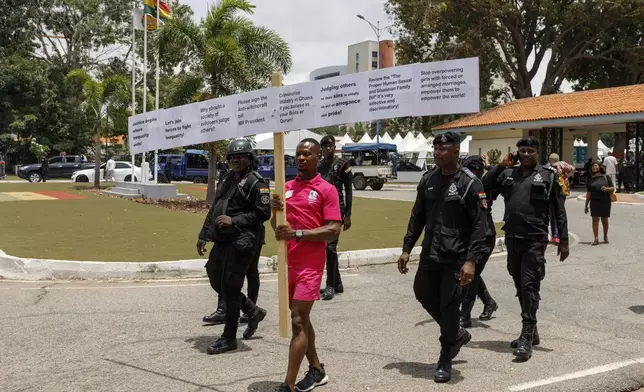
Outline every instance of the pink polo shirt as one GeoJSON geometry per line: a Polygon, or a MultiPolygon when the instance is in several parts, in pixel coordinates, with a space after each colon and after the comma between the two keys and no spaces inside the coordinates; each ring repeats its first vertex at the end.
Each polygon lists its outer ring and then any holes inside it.
{"type": "MultiPolygon", "coordinates": [[[[289,181],[285,184],[285,193],[287,221],[292,230],[310,230],[325,226],[328,221],[341,221],[341,218],[338,193],[335,187],[326,181],[318,174],[313,179],[305,181],[298,175],[295,180],[289,181]]],[[[324,270],[326,257],[326,242],[315,242],[303,240],[299,243],[291,239],[288,243],[288,262],[289,268],[301,270],[306,269],[313,269],[324,270]]]]}

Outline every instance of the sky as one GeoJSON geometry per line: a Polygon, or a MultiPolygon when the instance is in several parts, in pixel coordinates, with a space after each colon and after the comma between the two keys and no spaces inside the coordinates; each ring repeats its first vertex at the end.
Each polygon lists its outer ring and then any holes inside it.
{"type": "MultiPolygon", "coordinates": [[[[309,81],[309,73],[318,68],[334,65],[347,65],[348,45],[368,40],[376,40],[375,33],[365,21],[358,19],[356,15],[361,14],[375,25],[379,21],[382,28],[390,24],[384,9],[385,2],[378,0],[327,0],[323,1],[303,0],[255,0],[255,14],[251,17],[255,23],[273,29],[283,37],[290,46],[293,60],[292,70],[284,79],[285,84],[290,84],[309,81]]],[[[197,20],[204,17],[209,4],[215,4],[216,0],[181,0],[181,2],[191,6],[197,20]]],[[[545,75],[545,62],[550,59],[547,55],[532,83],[533,91],[539,93],[545,75]]],[[[384,28],[380,39],[395,39],[384,28]]],[[[570,84],[564,84],[563,91],[570,91],[570,84]]]]}

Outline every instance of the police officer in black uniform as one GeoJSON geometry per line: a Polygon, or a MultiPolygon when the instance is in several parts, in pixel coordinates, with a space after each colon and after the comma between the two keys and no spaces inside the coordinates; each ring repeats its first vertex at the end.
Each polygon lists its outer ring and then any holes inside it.
{"type": "MultiPolygon", "coordinates": [[[[352,192],[353,176],[349,161],[343,158],[335,156],[335,138],[330,135],[322,137],[321,144],[323,159],[319,162],[318,171],[325,180],[335,186],[339,193],[340,205],[344,231],[350,230],[351,224],[352,192]]],[[[343,293],[344,290],[340,275],[337,248],[339,236],[337,240],[327,242],[326,255],[326,263],[327,271],[326,288],[321,290],[321,297],[324,301],[333,299],[336,293],[343,293]]]]}
{"type": "MultiPolygon", "coordinates": [[[[474,281],[468,286],[466,294],[461,307],[460,325],[464,328],[469,328],[472,326],[471,317],[471,312],[478,294],[484,304],[484,308],[479,319],[483,321],[490,320],[494,311],[498,310],[498,305],[492,298],[489,293],[481,275],[496,245],[496,231],[492,215],[492,207],[491,198],[488,192],[479,194],[479,198],[486,204],[487,212],[487,220],[485,242],[486,253],[476,266],[476,272],[474,281]]],[[[466,158],[461,164],[468,169],[479,178],[483,177],[485,165],[481,156],[477,155],[473,155],[466,158]]]]}
{"type": "Polygon", "coordinates": [[[266,317],[266,311],[256,305],[242,293],[244,280],[250,266],[256,256],[262,225],[271,217],[269,188],[261,176],[251,169],[254,156],[251,144],[246,140],[240,139],[231,142],[226,152],[232,170],[222,177],[218,185],[214,201],[207,215],[197,243],[198,254],[202,255],[206,252],[205,245],[208,240],[214,242],[206,267],[211,286],[220,296],[220,302],[225,298],[225,325],[222,337],[206,350],[210,354],[220,354],[237,348],[236,335],[240,313],[240,309],[249,316],[248,326],[243,335],[244,339],[250,339],[256,331],[259,323],[266,317]]]}
{"type": "Polygon", "coordinates": [[[564,197],[554,169],[545,167],[539,164],[539,141],[534,137],[524,137],[517,142],[518,156],[512,153],[508,154],[501,164],[490,169],[483,179],[485,186],[493,192],[495,198],[500,194],[504,197],[505,205],[504,227],[506,244],[508,253],[507,260],[508,270],[513,279],[521,307],[521,313],[523,327],[519,338],[511,343],[516,358],[521,361],[526,361],[531,358],[533,345],[540,344],[537,328],[537,310],[539,306],[541,281],[545,276],[545,251],[547,246],[550,208],[554,209],[560,240],[557,253],[562,262],[569,256],[567,218],[564,203],[564,197]],[[518,158],[520,165],[515,166],[518,158]]]}
{"type": "MultiPolygon", "coordinates": [[[[261,224],[259,241],[257,243],[258,248],[252,262],[249,266],[246,277],[248,282],[247,291],[247,296],[253,303],[257,304],[260,285],[259,262],[263,245],[265,245],[265,226],[261,224]]],[[[203,318],[204,323],[216,325],[225,323],[226,311],[226,307],[225,300],[220,293],[218,296],[218,306],[214,313],[203,318]]],[[[239,324],[247,324],[249,319],[249,315],[245,313],[239,319],[239,324]]],[[[253,171],[257,171],[259,166],[259,160],[255,156],[251,167],[253,171]]],[[[225,175],[226,171],[223,172],[225,175]]]]}
{"type": "Polygon", "coordinates": [[[41,170],[40,168],[41,179],[43,183],[47,183],[46,182],[48,178],[49,170],[49,161],[46,155],[43,155],[41,162],[41,170]]]}
{"type": "Polygon", "coordinates": [[[460,137],[451,131],[434,138],[434,154],[437,167],[423,175],[417,189],[417,196],[411,215],[403,244],[403,252],[398,261],[399,273],[406,274],[408,270],[409,255],[423,231],[425,231],[419,265],[414,282],[414,291],[417,299],[440,327],[441,352],[434,376],[435,382],[447,382],[451,379],[452,361],[458,354],[462,346],[472,340],[469,332],[459,326],[459,311],[466,285],[470,284],[475,276],[476,264],[485,257],[487,250],[485,246],[485,233],[487,222],[486,205],[480,195],[483,191],[482,183],[469,169],[459,167],[460,137]]]}

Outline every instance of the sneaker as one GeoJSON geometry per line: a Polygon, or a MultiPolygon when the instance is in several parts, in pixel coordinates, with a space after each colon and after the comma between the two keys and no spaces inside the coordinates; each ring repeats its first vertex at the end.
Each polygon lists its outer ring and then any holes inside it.
{"type": "Polygon", "coordinates": [[[305,372],[305,377],[295,385],[295,391],[304,392],[310,391],[319,386],[327,384],[328,378],[324,369],[324,365],[322,363],[320,370],[311,365],[309,367],[309,371],[305,372]]]}
{"type": "Polygon", "coordinates": [[[552,238],[552,243],[554,244],[558,244],[560,243],[560,239],[559,237],[556,237],[552,238]]]}
{"type": "Polygon", "coordinates": [[[284,383],[283,383],[277,387],[275,391],[276,392],[293,392],[288,384],[284,383]]]}

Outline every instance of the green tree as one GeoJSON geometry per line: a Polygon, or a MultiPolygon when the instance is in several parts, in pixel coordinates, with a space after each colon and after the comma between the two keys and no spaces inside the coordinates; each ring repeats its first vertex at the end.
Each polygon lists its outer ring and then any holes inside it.
{"type": "MultiPolygon", "coordinates": [[[[285,41],[274,31],[265,27],[255,25],[251,19],[241,14],[252,15],[255,6],[246,0],[222,0],[210,8],[205,19],[199,23],[187,16],[174,18],[166,23],[160,30],[158,37],[161,59],[170,54],[181,60],[178,64],[179,68],[190,68],[197,74],[202,73],[206,78],[205,92],[194,91],[198,99],[219,97],[262,88],[269,86],[272,72],[279,70],[285,73],[289,71],[292,62],[289,48],[285,41]]],[[[226,144],[225,141],[207,144],[210,158],[207,199],[210,203],[214,198],[214,190],[216,174],[216,164],[221,157],[226,144]]]]}
{"type": "Polygon", "coordinates": [[[418,55],[429,53],[428,58],[433,60],[459,57],[465,54],[478,56],[481,61],[481,73],[485,75],[499,75],[509,86],[515,99],[535,96],[531,84],[547,53],[551,55],[545,66],[546,73],[540,94],[551,94],[559,91],[563,81],[571,77],[571,70],[578,63],[600,58],[618,50],[612,47],[603,52],[593,51],[598,42],[609,39],[620,42],[628,33],[624,30],[615,30],[616,26],[625,23],[640,23],[644,10],[641,0],[597,0],[585,1],[533,0],[514,2],[498,0],[447,0],[440,2],[430,2],[423,0],[389,0],[388,9],[399,35],[403,52],[418,55]]]}
{"type": "Polygon", "coordinates": [[[36,33],[38,30],[35,22],[40,14],[40,8],[44,0],[4,0],[2,4],[2,13],[0,13],[0,59],[15,54],[27,55],[32,53],[36,47],[36,33]]]}
{"type": "Polygon", "coordinates": [[[113,135],[115,130],[127,128],[127,121],[130,114],[129,108],[131,96],[131,88],[129,79],[121,75],[112,76],[102,81],[94,80],[85,70],[79,69],[70,72],[66,78],[66,84],[71,88],[80,86],[82,90],[82,97],[81,108],[91,120],[91,126],[95,139],[95,175],[94,186],[99,189],[100,183],[101,147],[100,138],[113,135]]]}

